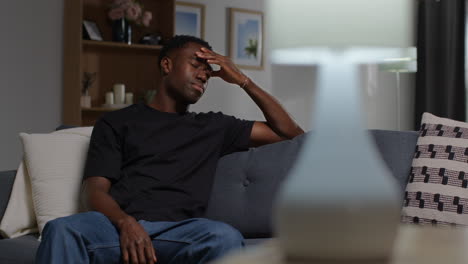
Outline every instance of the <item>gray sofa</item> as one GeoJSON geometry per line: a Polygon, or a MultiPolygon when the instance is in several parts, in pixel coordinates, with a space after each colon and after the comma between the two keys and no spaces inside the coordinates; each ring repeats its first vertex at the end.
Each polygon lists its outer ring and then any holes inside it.
{"type": "MultiPolygon", "coordinates": [[[[240,230],[246,239],[246,244],[256,243],[272,236],[271,210],[276,191],[292,166],[307,135],[303,135],[294,139],[249,150],[245,152],[236,153],[223,157],[219,162],[210,202],[206,213],[206,217],[228,223],[240,230]]],[[[397,180],[402,190],[404,190],[411,166],[411,162],[415,149],[418,133],[413,131],[403,132],[380,130],[372,130],[370,131],[383,158],[397,180]]],[[[24,263],[34,263],[34,257],[39,243],[35,234],[30,234],[16,239],[0,239],[0,263],[4,264],[9,263],[19,264],[24,263]]],[[[15,171],[0,172],[0,219],[2,219],[11,190],[15,175],[15,171]]]]}

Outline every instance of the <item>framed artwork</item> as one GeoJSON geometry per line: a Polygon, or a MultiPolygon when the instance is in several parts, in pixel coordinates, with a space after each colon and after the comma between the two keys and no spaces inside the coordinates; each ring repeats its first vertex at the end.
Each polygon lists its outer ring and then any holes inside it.
{"type": "Polygon", "coordinates": [[[178,2],[177,0],[175,10],[175,35],[189,35],[198,37],[204,39],[205,10],[205,6],[203,4],[199,4],[183,2],[178,2]]]}
{"type": "Polygon", "coordinates": [[[87,20],[83,20],[83,38],[86,39],[101,41],[103,40],[102,37],[101,33],[95,22],[87,20]]]}
{"type": "Polygon", "coordinates": [[[229,12],[230,21],[229,26],[229,55],[235,64],[236,64],[241,68],[252,69],[256,69],[260,70],[263,69],[263,14],[262,12],[243,9],[231,8],[230,7],[229,12]]]}

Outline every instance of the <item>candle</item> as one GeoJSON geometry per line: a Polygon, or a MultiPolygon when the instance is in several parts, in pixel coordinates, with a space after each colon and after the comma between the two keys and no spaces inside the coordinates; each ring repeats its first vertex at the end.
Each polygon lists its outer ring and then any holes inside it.
{"type": "Polygon", "coordinates": [[[125,104],[133,104],[133,93],[129,92],[125,94],[125,104]]]}
{"type": "Polygon", "coordinates": [[[114,98],[115,104],[122,104],[124,103],[125,95],[125,85],[123,84],[114,84],[113,88],[114,94],[114,98]]]}
{"type": "Polygon", "coordinates": [[[114,104],[114,93],[112,92],[107,92],[105,95],[105,103],[106,105],[110,105],[114,104]]]}

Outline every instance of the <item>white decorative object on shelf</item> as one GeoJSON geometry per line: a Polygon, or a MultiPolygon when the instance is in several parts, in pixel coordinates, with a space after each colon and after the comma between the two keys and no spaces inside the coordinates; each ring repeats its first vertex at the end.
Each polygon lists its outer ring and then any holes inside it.
{"type": "Polygon", "coordinates": [[[283,185],[276,202],[274,226],[282,249],[289,260],[304,263],[330,263],[334,261],[360,263],[379,263],[391,256],[400,216],[402,197],[395,180],[381,158],[362,121],[358,65],[378,62],[385,58],[401,56],[402,49],[413,45],[414,1],[404,0],[266,0],[268,33],[272,63],[288,65],[319,65],[316,105],[314,121],[315,130],[308,137],[297,161],[283,185]]]}
{"type": "Polygon", "coordinates": [[[80,99],[80,103],[82,108],[90,108],[91,106],[91,96],[89,95],[82,95],[80,99]]]}
{"type": "Polygon", "coordinates": [[[126,93],[125,96],[125,104],[133,104],[133,93],[129,92],[130,93],[126,93]]]}
{"type": "Polygon", "coordinates": [[[124,104],[125,102],[125,85],[123,84],[114,84],[113,88],[114,96],[114,103],[117,104],[124,104]]]}
{"type": "Polygon", "coordinates": [[[105,104],[108,105],[113,105],[114,103],[114,93],[112,92],[107,92],[105,96],[105,104]]]}

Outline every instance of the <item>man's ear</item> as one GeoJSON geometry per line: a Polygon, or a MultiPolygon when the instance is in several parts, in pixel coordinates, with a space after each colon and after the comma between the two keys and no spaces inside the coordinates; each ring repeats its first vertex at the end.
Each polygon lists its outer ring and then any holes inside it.
{"type": "Polygon", "coordinates": [[[161,64],[160,66],[163,73],[164,74],[168,74],[172,69],[172,61],[169,57],[165,57],[161,60],[161,64]]]}

